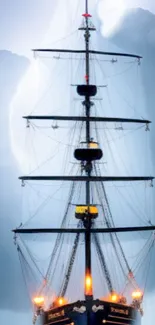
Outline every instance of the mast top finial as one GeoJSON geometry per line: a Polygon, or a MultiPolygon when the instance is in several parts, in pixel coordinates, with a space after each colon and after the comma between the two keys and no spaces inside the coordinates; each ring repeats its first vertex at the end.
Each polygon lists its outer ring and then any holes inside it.
{"type": "Polygon", "coordinates": [[[85,13],[81,15],[84,17],[85,17],[89,18],[92,17],[89,13],[85,13]]]}

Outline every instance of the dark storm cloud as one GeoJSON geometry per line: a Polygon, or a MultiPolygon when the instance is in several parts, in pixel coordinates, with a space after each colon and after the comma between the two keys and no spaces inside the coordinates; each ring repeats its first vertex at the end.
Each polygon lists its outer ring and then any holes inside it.
{"type": "MultiPolygon", "coordinates": [[[[131,11],[124,17],[124,20],[119,30],[113,36],[111,40],[115,45],[119,46],[122,50],[135,53],[143,56],[142,64],[141,69],[145,104],[147,112],[147,117],[152,121],[150,137],[151,141],[151,150],[153,162],[153,166],[155,166],[155,150],[154,146],[155,138],[155,111],[154,107],[155,99],[155,39],[155,15],[146,10],[138,8],[131,11]]],[[[155,249],[154,247],[148,280],[147,285],[147,290],[151,291],[155,290],[154,272],[155,264],[155,249]]],[[[146,269],[149,262],[149,257],[146,263],[146,269]]],[[[154,169],[154,176],[155,174],[155,167],[154,169]]],[[[138,108],[139,112],[140,110],[139,106],[138,108]]],[[[152,221],[155,222],[155,219],[152,221]]]]}
{"type": "Polygon", "coordinates": [[[17,173],[18,175],[17,167],[11,152],[9,133],[9,115],[10,103],[19,83],[20,79],[27,68],[29,64],[28,60],[26,58],[18,56],[8,51],[0,51],[0,289],[0,309],[7,309],[24,308],[26,301],[24,288],[18,259],[15,247],[13,244],[13,237],[11,231],[12,227],[19,222],[20,218],[20,189],[17,182],[17,173]]]}

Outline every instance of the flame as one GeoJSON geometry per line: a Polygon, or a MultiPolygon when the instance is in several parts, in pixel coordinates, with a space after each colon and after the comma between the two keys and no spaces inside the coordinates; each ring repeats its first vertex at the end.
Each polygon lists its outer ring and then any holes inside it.
{"type": "Polygon", "coordinates": [[[86,275],[85,280],[85,294],[88,295],[92,295],[92,279],[91,275],[86,275]]]}
{"type": "Polygon", "coordinates": [[[115,293],[114,292],[111,296],[111,301],[114,302],[118,301],[118,295],[115,293]]]}
{"type": "Polygon", "coordinates": [[[58,297],[55,302],[57,304],[55,305],[62,306],[68,303],[67,299],[66,299],[63,297],[58,297]]]}
{"type": "Polygon", "coordinates": [[[138,299],[142,298],[143,295],[141,291],[137,290],[139,291],[136,291],[132,292],[132,298],[133,298],[136,299],[134,298],[138,299]]]}
{"type": "Polygon", "coordinates": [[[124,306],[127,302],[126,296],[125,298],[123,295],[118,294],[114,292],[111,292],[111,294],[107,296],[105,296],[101,298],[99,298],[103,301],[111,302],[116,303],[123,304],[124,306]]]}
{"type": "Polygon", "coordinates": [[[59,298],[58,301],[59,305],[63,305],[64,301],[64,299],[63,298],[59,298]]]}
{"type": "Polygon", "coordinates": [[[34,305],[41,306],[44,304],[44,297],[42,296],[38,297],[35,297],[33,300],[33,302],[36,304],[34,305]]]}
{"type": "Polygon", "coordinates": [[[86,276],[85,283],[87,288],[90,288],[92,285],[92,280],[91,276],[86,276]]]}

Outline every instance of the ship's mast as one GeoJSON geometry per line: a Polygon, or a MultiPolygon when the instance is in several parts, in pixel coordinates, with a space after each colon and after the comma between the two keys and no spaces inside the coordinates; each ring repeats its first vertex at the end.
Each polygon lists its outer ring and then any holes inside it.
{"type": "MultiPolygon", "coordinates": [[[[49,53],[47,52],[64,53],[81,53],[85,55],[85,85],[77,85],[77,92],[80,96],[84,96],[83,105],[86,113],[82,116],[58,116],[34,115],[24,116],[28,121],[31,120],[51,120],[78,121],[85,122],[86,129],[85,140],[87,148],[84,151],[79,148],[74,152],[74,156],[76,159],[81,161],[81,166],[84,167],[85,175],[71,175],[63,176],[65,175],[53,176],[52,175],[44,176],[40,175],[36,176],[28,175],[19,177],[23,182],[29,180],[63,181],[84,182],[86,187],[85,189],[86,194],[85,198],[86,212],[82,218],[84,227],[72,229],[73,228],[25,228],[27,229],[19,228],[12,230],[16,233],[78,233],[76,234],[84,233],[85,239],[85,278],[91,281],[92,276],[91,263],[91,235],[95,233],[110,233],[134,231],[150,231],[155,229],[154,225],[142,227],[122,227],[114,228],[110,227],[100,228],[96,228],[92,227],[93,221],[90,211],[91,206],[90,193],[90,183],[94,182],[125,181],[151,181],[155,178],[151,176],[112,176],[92,175],[92,161],[100,159],[102,156],[101,151],[98,147],[93,153],[91,157],[92,152],[90,147],[91,141],[90,126],[92,122],[106,122],[137,123],[146,124],[146,131],[148,128],[149,120],[139,119],[126,119],[128,118],[93,116],[91,114],[91,107],[93,104],[91,97],[96,95],[98,88],[90,83],[90,55],[128,57],[136,59],[139,61],[141,57],[138,55],[126,53],[107,52],[89,49],[90,31],[96,29],[88,22],[91,16],[88,12],[88,0],[85,0],[85,12],[83,15],[85,22],[84,27],[79,28],[79,30],[84,30],[85,49],[35,49],[34,52],[49,53]],[[93,156],[96,151],[96,158],[93,156]]],[[[91,283],[89,292],[85,289],[85,296],[86,300],[93,299],[92,283],[91,283]]],[[[89,325],[89,316],[87,322],[89,325]]]]}
{"type": "MultiPolygon", "coordinates": [[[[90,231],[91,225],[91,220],[89,217],[89,212],[88,214],[87,219],[84,225],[87,230],[85,234],[85,277],[89,276],[90,278],[91,276],[91,235],[90,231]]],[[[86,50],[85,57],[85,76],[86,84],[89,85],[89,41],[90,35],[88,21],[88,0],[86,0],[85,3],[85,16],[84,14],[85,20],[85,31],[84,35],[85,41],[85,52],[86,50]]],[[[89,118],[90,114],[90,108],[91,104],[89,95],[86,95],[84,103],[86,116],[89,118]]],[[[86,180],[86,205],[89,207],[90,203],[90,182],[86,180]]],[[[89,147],[90,139],[90,123],[88,119],[86,122],[86,139],[87,147],[89,147]]],[[[91,166],[88,166],[89,162],[87,160],[86,166],[89,168],[86,168],[86,172],[87,176],[91,177],[91,166]]],[[[92,297],[91,295],[87,295],[86,291],[85,293],[86,299],[92,297]]]]}

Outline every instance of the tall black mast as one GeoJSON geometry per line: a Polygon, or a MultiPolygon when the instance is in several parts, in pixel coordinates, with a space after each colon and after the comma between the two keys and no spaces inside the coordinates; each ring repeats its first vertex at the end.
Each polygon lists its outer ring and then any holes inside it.
{"type": "MultiPolygon", "coordinates": [[[[85,234],[85,276],[91,276],[91,235],[90,231],[91,225],[91,219],[89,218],[89,214],[88,212],[88,216],[84,225],[87,230],[85,234]]],[[[86,0],[85,3],[85,15],[84,13],[85,21],[85,31],[84,35],[85,41],[85,76],[86,84],[89,85],[89,76],[90,78],[89,71],[89,40],[90,36],[88,20],[89,19],[88,12],[88,0],[86,0]]],[[[90,114],[90,107],[91,105],[90,98],[89,94],[85,96],[85,100],[84,103],[86,116],[89,118],[90,114]]],[[[88,210],[89,212],[90,198],[90,184],[89,180],[87,181],[86,182],[86,205],[88,206],[88,210]]],[[[90,123],[88,119],[86,122],[86,139],[87,147],[89,147],[90,139],[90,123]]],[[[86,169],[86,173],[89,178],[91,175],[91,166],[88,166],[89,162],[87,161],[86,165],[89,167],[86,169]]],[[[90,298],[90,294],[88,297],[86,291],[85,294],[86,299],[90,298]]]]}

